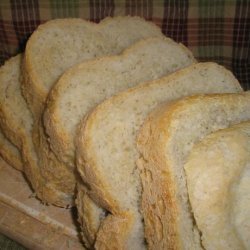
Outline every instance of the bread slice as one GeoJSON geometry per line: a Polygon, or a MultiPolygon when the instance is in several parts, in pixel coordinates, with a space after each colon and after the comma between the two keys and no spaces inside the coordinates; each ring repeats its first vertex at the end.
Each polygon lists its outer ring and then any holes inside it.
{"type": "Polygon", "coordinates": [[[21,65],[22,55],[18,53],[18,55],[9,59],[0,69],[0,123],[5,133],[12,143],[16,145],[20,150],[22,146],[22,135],[27,133],[26,131],[32,131],[32,117],[30,111],[29,111],[25,102],[21,95],[20,88],[21,65]]]}
{"type": "Polygon", "coordinates": [[[120,53],[124,49],[135,42],[141,39],[155,36],[159,37],[163,36],[160,29],[151,22],[147,22],[143,19],[138,17],[109,17],[97,24],[80,19],[57,19],[49,21],[39,26],[37,30],[32,34],[27,43],[26,47],[24,69],[24,74],[25,80],[23,85],[25,97],[30,107],[35,118],[39,119],[48,93],[51,88],[56,82],[65,70],[78,63],[98,57],[120,53]]]}
{"type": "Polygon", "coordinates": [[[22,171],[23,169],[23,165],[20,152],[17,147],[14,146],[4,135],[0,130],[0,156],[9,164],[16,169],[22,171]]]}
{"type": "Polygon", "coordinates": [[[10,110],[11,108],[9,103],[9,99],[11,98],[12,89],[14,84],[19,81],[20,71],[20,67],[21,55],[16,55],[18,56],[12,58],[5,62],[5,63],[0,69],[0,126],[3,130],[3,134],[0,130],[0,148],[1,154],[5,161],[11,165],[15,168],[19,170],[23,170],[23,166],[19,149],[21,148],[21,142],[18,137],[15,133],[14,129],[19,128],[18,124],[13,124],[9,124],[9,117],[14,116],[19,116],[19,111],[21,116],[23,112],[19,107],[19,103],[18,98],[14,97],[13,104],[18,106],[16,108],[13,115],[10,110]],[[13,125],[16,127],[13,129],[13,125]]]}
{"type": "Polygon", "coordinates": [[[74,169],[75,165],[75,154],[74,139],[77,126],[84,115],[97,104],[119,91],[129,88],[146,81],[155,79],[189,65],[195,62],[191,52],[185,47],[176,43],[172,40],[168,38],[148,38],[133,45],[118,56],[106,57],[78,65],[72,68],[64,74],[53,88],[47,100],[47,107],[44,114],[44,122],[49,138],[51,147],[61,161],[67,164],[70,169],[74,169]]]}
{"type": "Polygon", "coordinates": [[[138,165],[141,170],[141,177],[143,185],[142,209],[145,222],[147,240],[149,244],[149,249],[200,249],[200,236],[192,214],[187,192],[186,181],[184,170],[184,165],[191,150],[194,144],[198,142],[208,134],[220,129],[225,128],[237,123],[250,119],[250,92],[238,94],[226,94],[200,95],[186,98],[160,107],[155,112],[151,114],[144,124],[138,136],[138,147],[142,157],[138,163],[138,165]]]}
{"type": "Polygon", "coordinates": [[[247,249],[250,245],[250,121],[235,125],[229,128],[220,130],[207,136],[194,146],[184,166],[186,176],[189,198],[196,223],[201,234],[202,244],[206,250],[219,249],[247,249]]]}
{"type": "Polygon", "coordinates": [[[0,69],[0,124],[7,138],[20,150],[24,163],[24,167],[23,169],[26,175],[37,195],[42,201],[49,203],[53,202],[58,205],[61,205],[62,197],[67,200],[67,203],[72,203],[72,196],[68,197],[63,193],[64,189],[57,192],[55,185],[50,183],[44,178],[42,169],[37,157],[32,139],[33,125],[33,120],[32,115],[21,93],[21,81],[22,73],[21,75],[22,55],[20,54],[8,60],[0,69]]]}
{"type": "MultiPolygon", "coordinates": [[[[96,238],[99,246],[106,243],[113,226],[117,229],[116,236],[118,239],[123,233],[118,230],[117,221],[121,221],[121,214],[126,213],[133,218],[132,224],[128,223],[127,217],[123,218],[123,223],[128,224],[124,229],[131,227],[125,235],[125,241],[120,240],[121,248],[134,249],[141,249],[145,248],[142,218],[140,211],[141,186],[139,173],[136,167],[136,160],[138,156],[136,148],[135,140],[137,132],[146,116],[153,108],[163,102],[170,102],[181,97],[197,93],[241,92],[242,90],[238,82],[232,74],[224,68],[214,63],[198,63],[176,72],[168,76],[162,78],[120,93],[114,96],[100,104],[93,110],[82,124],[80,131],[77,135],[77,165],[84,182],[88,184],[90,196],[111,214],[101,223],[100,231],[106,228],[106,233],[102,232],[102,242],[98,242],[100,237],[96,238]],[[112,224],[110,221],[112,216],[112,224]]],[[[81,206],[78,206],[79,213],[81,216],[81,206]]],[[[78,198],[78,204],[84,202],[78,198]]],[[[111,234],[115,235],[115,231],[111,234]]]]}

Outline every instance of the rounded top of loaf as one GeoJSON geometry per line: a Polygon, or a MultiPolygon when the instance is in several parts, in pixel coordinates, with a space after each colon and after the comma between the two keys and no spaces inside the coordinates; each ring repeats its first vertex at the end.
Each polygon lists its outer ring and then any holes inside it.
{"type": "Polygon", "coordinates": [[[152,36],[163,36],[160,30],[157,26],[138,17],[131,17],[127,16],[123,17],[106,18],[98,24],[77,18],[59,19],[52,20],[40,25],[37,29],[31,36],[27,43],[25,57],[25,71],[41,96],[46,95],[52,86],[66,69],[82,61],[105,55],[115,54],[120,52],[134,42],[138,40],[152,36]]]}

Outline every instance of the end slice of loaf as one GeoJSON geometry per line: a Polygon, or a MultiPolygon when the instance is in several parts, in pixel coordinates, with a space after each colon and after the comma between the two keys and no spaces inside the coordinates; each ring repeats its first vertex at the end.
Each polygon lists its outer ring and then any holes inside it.
{"type": "Polygon", "coordinates": [[[193,146],[210,133],[250,119],[250,92],[238,94],[225,94],[201,95],[190,97],[162,106],[152,113],[143,125],[138,137],[138,147],[142,157],[137,163],[141,170],[141,177],[143,185],[143,197],[142,206],[146,229],[146,234],[150,248],[159,249],[200,249],[200,236],[192,214],[188,196],[184,169],[184,165],[193,146]]]}
{"type": "MultiPolygon", "coordinates": [[[[117,94],[97,106],[81,124],[80,132],[77,135],[77,167],[84,181],[89,185],[90,189],[89,194],[110,214],[102,223],[102,227],[106,228],[106,238],[113,228],[110,222],[111,215],[114,227],[116,220],[120,221],[121,213],[129,212],[133,219],[129,233],[125,241],[121,243],[129,249],[142,249],[145,247],[144,242],[144,232],[141,213],[140,213],[141,193],[142,189],[140,181],[139,172],[136,166],[136,160],[138,156],[135,143],[136,135],[144,120],[148,113],[158,105],[164,102],[170,102],[188,95],[200,93],[208,93],[241,92],[242,90],[238,82],[230,71],[214,63],[198,63],[185,68],[165,77],[117,94]]],[[[78,204],[84,203],[79,196],[78,204]]],[[[104,238],[104,234],[102,231],[102,237],[104,238]]],[[[81,211],[80,205],[78,210],[81,211]]],[[[127,223],[124,218],[124,223],[127,223]]]]}
{"type": "Polygon", "coordinates": [[[201,142],[194,146],[184,167],[187,180],[188,193],[195,220],[201,233],[202,244],[206,250],[219,249],[247,249],[250,245],[250,121],[238,124],[229,128],[220,130],[205,137],[201,142]]]}
{"type": "Polygon", "coordinates": [[[23,56],[20,54],[5,62],[5,63],[0,69],[0,124],[6,136],[20,151],[24,162],[23,169],[26,175],[38,197],[41,200],[48,203],[54,203],[61,206],[63,205],[61,200],[67,200],[67,204],[71,203],[72,197],[65,194],[64,190],[56,187],[56,182],[54,179],[54,183],[50,183],[47,179],[44,178],[42,171],[42,165],[38,160],[34,145],[32,138],[33,128],[33,117],[21,93],[21,82],[22,74],[21,69],[23,56]]]}
{"type": "MultiPolygon", "coordinates": [[[[14,99],[13,96],[13,92],[16,93],[16,85],[20,80],[20,72],[21,56],[20,54],[6,61],[4,65],[0,69],[0,126],[4,133],[0,132],[1,149],[1,155],[8,163],[14,167],[19,170],[23,170],[23,166],[20,153],[21,145],[21,139],[17,136],[15,131],[20,129],[19,126],[19,122],[15,123],[9,123],[10,119],[17,119],[24,114],[24,117],[27,113],[26,110],[22,110],[23,104],[21,100],[21,104],[19,98],[14,95],[14,99]],[[10,103],[9,99],[13,99],[13,102],[14,103],[10,103]],[[14,106],[15,110],[13,112],[11,111],[14,106]]],[[[27,126],[24,123],[23,126],[27,126]]]]}
{"type": "Polygon", "coordinates": [[[141,39],[155,36],[162,37],[161,31],[156,25],[141,18],[140,17],[122,17],[106,18],[98,24],[80,19],[68,18],[70,19],[57,19],[49,21],[39,26],[35,32],[31,36],[27,43],[25,55],[24,72],[25,81],[23,86],[25,97],[35,118],[39,119],[48,93],[51,88],[63,73],[72,66],[83,61],[106,55],[110,55],[119,53],[128,46],[141,39]]]}
{"type": "Polygon", "coordinates": [[[20,150],[22,146],[22,138],[26,136],[27,134],[31,134],[33,123],[32,115],[28,109],[25,101],[21,94],[20,83],[21,79],[21,70],[22,56],[23,55],[19,54],[6,61],[4,65],[0,69],[0,123],[5,133],[12,143],[16,145],[20,150]]]}
{"type": "Polygon", "coordinates": [[[22,171],[23,169],[23,165],[20,152],[17,147],[12,144],[4,135],[0,130],[0,156],[10,165],[18,170],[22,171]]]}

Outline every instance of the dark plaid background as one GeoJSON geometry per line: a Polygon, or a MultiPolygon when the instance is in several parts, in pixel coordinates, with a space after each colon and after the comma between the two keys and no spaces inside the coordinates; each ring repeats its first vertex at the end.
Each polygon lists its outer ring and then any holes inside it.
{"type": "Polygon", "coordinates": [[[98,22],[106,16],[129,15],[136,15],[141,16],[156,23],[162,29],[163,33],[177,41],[183,43],[191,49],[198,60],[203,61],[214,61],[223,65],[232,70],[241,83],[244,89],[250,89],[250,52],[249,48],[250,44],[250,0],[194,0],[190,1],[186,0],[142,0],[138,1],[126,0],[121,1],[109,0],[95,0],[91,1],[69,0],[0,0],[0,63],[2,64],[6,59],[20,51],[24,51],[26,41],[30,35],[39,24],[51,19],[67,17],[78,17],[98,22]]]}

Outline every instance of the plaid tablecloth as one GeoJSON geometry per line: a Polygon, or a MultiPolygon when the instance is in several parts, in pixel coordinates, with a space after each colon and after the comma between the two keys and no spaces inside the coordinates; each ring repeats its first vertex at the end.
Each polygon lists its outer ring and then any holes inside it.
{"type": "Polygon", "coordinates": [[[20,51],[24,50],[26,41],[30,35],[39,24],[51,19],[69,17],[78,17],[98,22],[106,16],[129,15],[136,15],[141,16],[156,23],[162,29],[163,33],[177,41],[183,43],[191,49],[199,61],[214,61],[219,63],[232,70],[241,83],[244,89],[250,89],[250,0],[194,0],[190,1],[186,0],[136,0],[138,1],[128,0],[119,1],[113,0],[95,0],[91,1],[69,0],[0,0],[0,63],[2,64],[6,59],[20,51]]]}

